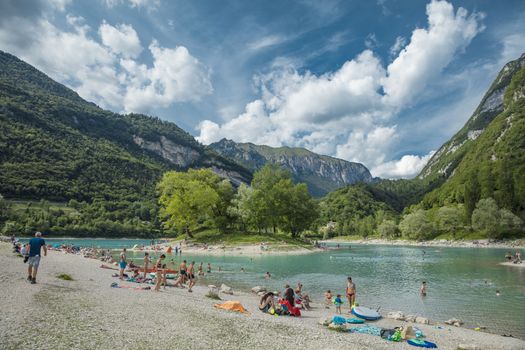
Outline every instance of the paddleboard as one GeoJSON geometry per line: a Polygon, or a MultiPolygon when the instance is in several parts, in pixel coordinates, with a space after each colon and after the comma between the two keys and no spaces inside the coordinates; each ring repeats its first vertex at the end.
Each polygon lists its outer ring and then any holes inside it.
{"type": "Polygon", "coordinates": [[[381,318],[381,315],[376,311],[372,309],[365,307],[357,306],[352,309],[352,313],[356,316],[363,319],[368,320],[376,320],[381,318]]]}

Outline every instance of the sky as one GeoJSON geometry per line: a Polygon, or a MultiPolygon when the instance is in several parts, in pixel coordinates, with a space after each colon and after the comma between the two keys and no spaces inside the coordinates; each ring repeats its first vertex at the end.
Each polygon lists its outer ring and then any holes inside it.
{"type": "Polygon", "coordinates": [[[503,65],[525,53],[525,0],[499,0],[422,1],[418,0],[222,0],[47,0],[1,0],[0,5],[0,49],[19,57],[103,108],[122,113],[143,113],[174,122],[206,145],[224,138],[273,146],[304,147],[315,152],[362,163],[376,176],[387,178],[408,178],[416,176],[434,152],[464,125],[503,65]]]}

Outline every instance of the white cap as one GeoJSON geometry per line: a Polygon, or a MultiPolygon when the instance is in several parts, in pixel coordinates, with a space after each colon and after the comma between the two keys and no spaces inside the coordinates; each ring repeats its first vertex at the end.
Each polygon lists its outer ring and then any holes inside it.
{"type": "Polygon", "coordinates": [[[35,237],[41,237],[42,235],[42,233],[38,231],[38,232],[35,233],[35,237]]]}

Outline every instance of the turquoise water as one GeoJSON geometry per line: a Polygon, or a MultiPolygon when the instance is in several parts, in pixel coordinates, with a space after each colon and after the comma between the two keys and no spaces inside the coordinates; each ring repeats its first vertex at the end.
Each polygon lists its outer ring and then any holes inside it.
{"type": "MultiPolygon", "coordinates": [[[[422,315],[432,320],[443,321],[453,317],[462,319],[467,327],[485,326],[490,333],[511,334],[516,337],[525,338],[525,268],[501,266],[497,264],[503,260],[506,249],[466,248],[437,248],[353,245],[350,249],[322,252],[305,255],[242,257],[220,257],[183,255],[182,257],[168,256],[168,260],[177,263],[182,259],[195,260],[197,264],[202,261],[205,269],[208,262],[212,264],[212,273],[205,276],[199,284],[225,284],[246,290],[259,284],[274,290],[282,290],[285,283],[295,286],[299,281],[304,285],[304,289],[315,301],[321,301],[323,292],[329,289],[334,293],[344,294],[346,277],[351,275],[357,287],[357,300],[359,304],[384,310],[400,310],[407,314],[422,315]],[[428,296],[424,298],[419,297],[419,286],[424,279],[428,285],[428,296]],[[268,270],[272,275],[272,280],[265,280],[263,275],[268,270]],[[496,296],[496,290],[500,290],[500,296],[496,296]]],[[[130,256],[140,260],[143,254],[137,253],[130,256]]]]}
{"type": "MultiPolygon", "coordinates": [[[[226,284],[246,291],[258,284],[274,290],[282,290],[285,283],[295,286],[299,281],[304,285],[304,289],[315,301],[321,301],[323,292],[329,289],[334,293],[344,294],[346,276],[352,276],[357,286],[357,300],[359,304],[384,310],[400,310],[407,314],[411,313],[425,316],[433,320],[443,321],[453,317],[459,318],[466,322],[467,327],[485,326],[491,333],[508,334],[525,339],[525,268],[497,265],[502,261],[507,249],[467,248],[432,248],[371,245],[353,245],[348,249],[303,255],[242,257],[189,255],[185,253],[181,256],[168,255],[168,261],[174,266],[184,259],[204,262],[204,269],[209,261],[212,265],[212,273],[205,276],[198,284],[226,284]],[[424,298],[419,297],[419,286],[424,279],[428,285],[428,296],[424,298]],[[272,275],[272,280],[266,280],[263,275],[268,270],[272,275]],[[500,296],[496,296],[496,290],[500,290],[500,296]]],[[[47,243],[71,244],[83,247],[119,248],[150,244],[152,240],[124,239],[46,239],[47,243]]],[[[127,256],[141,261],[143,253],[131,253],[127,256]]]]}
{"type": "MultiPolygon", "coordinates": [[[[141,245],[151,245],[151,240],[147,239],[85,239],[63,238],[48,238],[44,237],[46,244],[61,244],[77,246],[82,247],[88,247],[110,249],[115,249],[128,248],[132,247],[136,244],[141,245]]],[[[27,242],[31,238],[20,238],[20,242],[27,242]]]]}

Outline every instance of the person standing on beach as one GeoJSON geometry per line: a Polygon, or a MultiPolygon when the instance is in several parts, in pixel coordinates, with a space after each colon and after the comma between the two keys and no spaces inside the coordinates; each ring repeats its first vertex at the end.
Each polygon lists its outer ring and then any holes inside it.
{"type": "Polygon", "coordinates": [[[201,261],[198,267],[198,274],[199,276],[203,276],[204,275],[203,268],[203,264],[201,261]]]}
{"type": "Polygon", "coordinates": [[[212,272],[211,265],[209,262],[207,265],[207,273],[211,273],[212,272]]]}
{"type": "Polygon", "coordinates": [[[121,280],[123,280],[123,277],[125,269],[127,265],[126,254],[126,248],[124,248],[121,253],[120,255],[119,262],[119,269],[120,267],[119,278],[121,280]]]}
{"type": "Polygon", "coordinates": [[[346,293],[347,299],[348,297],[350,312],[355,302],[356,296],[356,289],[355,282],[354,284],[351,277],[348,277],[347,280],[346,293]]]}
{"type": "Polygon", "coordinates": [[[143,265],[144,269],[144,273],[143,278],[144,276],[144,281],[146,280],[148,271],[149,264],[151,263],[151,258],[150,260],[149,253],[147,252],[145,252],[144,259],[144,263],[143,265]]]}
{"type": "Polygon", "coordinates": [[[179,277],[175,283],[174,286],[176,287],[180,285],[183,288],[182,284],[186,281],[187,275],[187,271],[186,260],[182,260],[184,261],[179,265],[179,277]]]}
{"type": "Polygon", "coordinates": [[[36,284],[36,277],[38,270],[39,265],[41,256],[41,248],[43,247],[44,252],[44,256],[47,256],[47,248],[44,239],[40,238],[42,234],[39,232],[35,232],[35,237],[30,240],[28,244],[29,246],[27,250],[29,251],[28,258],[28,280],[32,284],[36,284]]]}
{"type": "Polygon", "coordinates": [[[165,254],[161,254],[155,265],[156,271],[156,284],[154,290],[156,292],[160,291],[160,287],[163,280],[164,274],[163,265],[164,267],[163,261],[166,257],[165,254]]]}
{"type": "Polygon", "coordinates": [[[192,292],[192,288],[195,284],[194,266],[195,262],[193,260],[188,267],[187,271],[187,275],[189,282],[188,288],[188,292],[192,292]]]}

